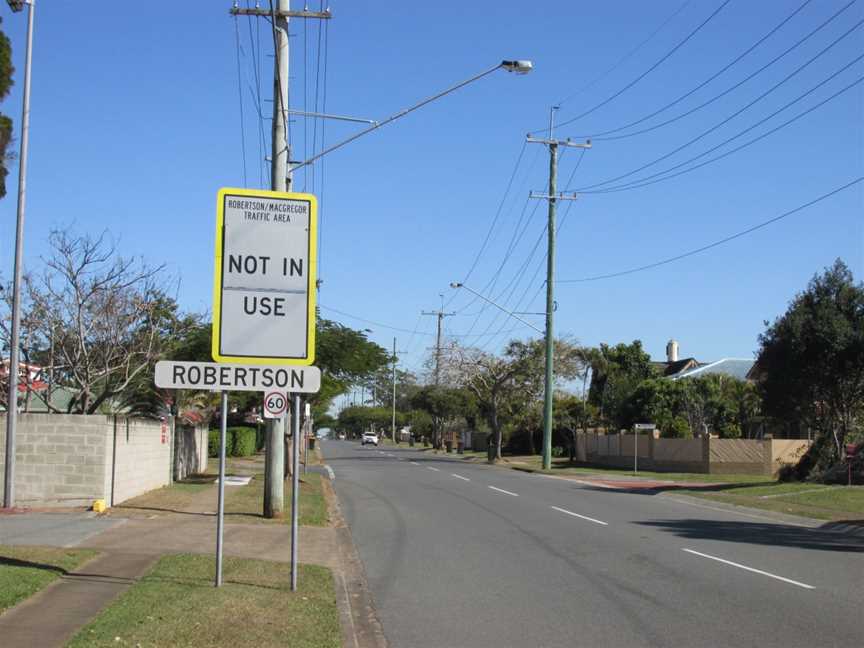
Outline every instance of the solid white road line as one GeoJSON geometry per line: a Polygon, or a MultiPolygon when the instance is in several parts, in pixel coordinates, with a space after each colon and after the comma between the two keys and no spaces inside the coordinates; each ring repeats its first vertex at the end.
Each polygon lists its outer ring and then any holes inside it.
{"type": "Polygon", "coordinates": [[[428,466],[427,465],[427,469],[434,471],[439,471],[439,469],[434,467],[428,466]]]}
{"type": "Polygon", "coordinates": [[[490,485],[488,488],[508,495],[518,497],[518,494],[502,489],[490,485]]]}
{"type": "Polygon", "coordinates": [[[755,573],[807,589],[815,589],[813,586],[780,576],[717,557],[682,547],[682,551],[695,555],[709,559],[755,573]]]}
{"type": "Polygon", "coordinates": [[[564,509],[554,506],[550,506],[550,508],[565,514],[582,519],[601,525],[608,526],[608,523],[600,520],[589,517],[564,509]]]}
{"type": "Polygon", "coordinates": [[[335,474],[331,466],[325,463],[324,467],[326,470],[328,474],[330,481],[334,481],[336,479],[335,474]]]}
{"type": "Polygon", "coordinates": [[[450,474],[454,477],[465,481],[471,481],[470,479],[460,475],[456,474],[450,474]]]}

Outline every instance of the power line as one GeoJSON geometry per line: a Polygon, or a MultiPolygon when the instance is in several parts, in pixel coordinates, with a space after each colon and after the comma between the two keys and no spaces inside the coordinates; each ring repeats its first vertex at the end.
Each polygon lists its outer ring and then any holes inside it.
{"type": "Polygon", "coordinates": [[[715,102],[746,83],[789,54],[826,26],[858,0],[853,0],[829,18],[791,46],[755,71],[730,87],[693,108],[672,118],[652,126],[633,132],[614,136],[610,135],[632,127],[644,122],[674,106],[690,96],[721,75],[766,40],[802,10],[811,0],[806,0],[803,4],[759,40],[723,68],[688,92],[662,107],[647,115],[637,120],[624,125],[588,136],[596,140],[616,140],[640,135],[660,128],[680,120],[715,102]]]}
{"type": "Polygon", "coordinates": [[[237,67],[238,90],[238,94],[240,118],[240,124],[241,144],[243,168],[243,186],[248,187],[247,170],[245,132],[245,122],[243,106],[242,89],[241,58],[241,50],[239,30],[239,19],[235,16],[234,20],[235,24],[235,43],[237,67]]]}
{"type": "Polygon", "coordinates": [[[862,19],[820,51],[774,85],[741,108],[737,110],[723,120],[671,151],[656,159],[628,172],[612,178],[583,187],[580,191],[591,189],[615,182],[635,174],[668,158],[695,143],[724,125],[748,109],[791,79],[835,46],[864,23],[864,19],[862,19]]]}
{"type": "MultiPolygon", "coordinates": [[[[542,269],[546,258],[545,253],[537,266],[533,275],[526,285],[525,289],[514,306],[514,310],[521,308],[527,294],[536,280],[539,273],[542,269]]],[[[534,255],[546,231],[546,227],[544,227],[531,254],[518,273],[520,275],[519,280],[513,288],[504,303],[507,305],[521,282],[521,278],[534,255]]],[[[556,233],[560,232],[574,202],[568,200],[567,205],[556,226],[556,233]]],[[[577,161],[568,178],[567,183],[572,181],[581,165],[586,151],[583,147],[577,161]]],[[[500,312],[496,312],[495,316],[485,330],[485,335],[500,317],[500,312]]],[[[537,291],[528,303],[532,303],[545,284],[545,280],[540,285],[537,291]]],[[[503,334],[503,328],[506,324],[506,319],[500,329],[492,335],[497,336],[503,334]]],[[[496,339],[492,337],[482,349],[486,348],[496,339]]],[[[499,295],[495,300],[501,300],[499,295]]]]}
{"type": "Polygon", "coordinates": [[[674,173],[668,173],[691,163],[727,144],[757,127],[774,117],[830,81],[864,57],[860,54],[858,57],[806,92],[751,126],[698,155],[664,170],[631,182],[598,190],[588,190],[583,193],[612,193],[640,188],[677,177],[696,170],[742,150],[788,126],[832,101],[864,81],[864,77],[860,77],[823,100],[764,133],[732,149],[698,164],[674,173]]]}
{"type": "MultiPolygon", "coordinates": [[[[497,281],[496,277],[506,263],[510,255],[530,201],[526,198],[512,237],[505,253],[504,258],[496,271],[480,292],[484,292],[497,281]]],[[[527,169],[521,185],[525,185],[539,158],[539,149],[527,169]]],[[[487,235],[487,241],[484,241],[483,250],[494,231],[494,223],[498,221],[501,206],[495,217],[487,235]]],[[[514,174],[518,171],[518,167],[528,142],[524,142],[514,169],[514,174]]],[[[479,299],[475,294],[460,310],[471,308],[479,299]]],[[[482,249],[470,271],[466,276],[462,283],[468,278],[482,255],[482,249]]],[[[443,307],[447,307],[457,298],[458,293],[451,296],[443,307]]],[[[512,185],[508,182],[507,190],[502,198],[501,205],[505,203],[507,195],[512,185]]],[[[481,315],[485,311],[488,305],[483,303],[480,311],[481,315]]],[[[513,203],[511,201],[511,212],[513,203]]]]}
{"type": "MultiPolygon", "coordinates": [[[[612,101],[639,82],[658,67],[669,58],[684,45],[726,7],[730,0],[724,0],[715,10],[681,41],[645,71],[609,97],[585,111],[576,116],[562,122],[557,126],[561,127],[574,122],[594,112],[612,101]]],[[[545,132],[546,128],[542,128],[532,131],[532,134],[541,132],[545,132]]]]}
{"type": "Polygon", "coordinates": [[[598,82],[609,75],[628,59],[648,43],[688,6],[692,3],[692,0],[688,0],[682,4],[647,37],[635,47],[629,51],[614,64],[609,68],[570,95],[559,101],[556,105],[560,105],[575,97],[594,86],[598,82]]]}
{"type": "Polygon", "coordinates": [[[616,272],[574,279],[559,280],[558,283],[575,283],[595,281],[619,277],[659,267],[706,251],[737,239],[759,230],[799,212],[851,187],[864,181],[864,176],[861,176],[833,190],[795,208],[751,227],[711,243],[665,259],[638,267],[616,272]]]}
{"type": "Polygon", "coordinates": [[[480,260],[488,244],[493,231],[498,221],[522,160],[528,142],[524,140],[512,172],[511,173],[503,195],[481,246],[474,260],[469,269],[464,276],[462,281],[466,282],[470,277],[480,260]]]}

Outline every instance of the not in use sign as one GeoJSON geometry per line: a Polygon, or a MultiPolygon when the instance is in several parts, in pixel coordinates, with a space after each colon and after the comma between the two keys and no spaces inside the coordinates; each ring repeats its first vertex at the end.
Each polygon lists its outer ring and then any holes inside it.
{"type": "Polygon", "coordinates": [[[314,361],[317,200],[312,194],[286,193],[257,190],[223,188],[218,193],[215,261],[212,357],[217,362],[244,362],[262,364],[311,365],[314,361]]]}

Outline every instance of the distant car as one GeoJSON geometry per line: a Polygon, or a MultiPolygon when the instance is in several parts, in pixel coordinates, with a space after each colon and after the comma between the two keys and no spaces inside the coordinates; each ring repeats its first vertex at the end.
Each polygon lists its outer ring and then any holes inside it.
{"type": "Polygon", "coordinates": [[[377,447],[379,442],[379,438],[377,434],[373,432],[364,432],[361,439],[361,445],[372,444],[377,447]]]}

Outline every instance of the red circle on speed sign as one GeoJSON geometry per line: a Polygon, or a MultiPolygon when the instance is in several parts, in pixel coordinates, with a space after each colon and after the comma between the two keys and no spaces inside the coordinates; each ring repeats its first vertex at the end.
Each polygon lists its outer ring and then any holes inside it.
{"type": "Polygon", "coordinates": [[[286,413],[288,401],[285,392],[273,391],[265,393],[264,402],[265,413],[271,417],[276,418],[280,417],[286,413]]]}

